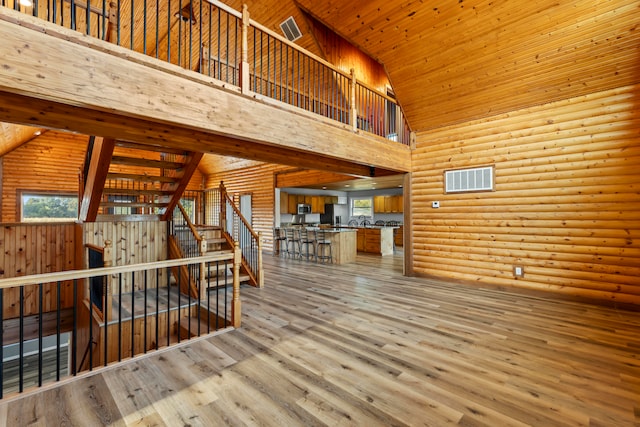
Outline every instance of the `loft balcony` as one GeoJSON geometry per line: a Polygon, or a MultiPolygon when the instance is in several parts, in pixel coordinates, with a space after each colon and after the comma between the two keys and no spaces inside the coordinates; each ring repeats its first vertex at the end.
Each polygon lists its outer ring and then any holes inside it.
{"type": "Polygon", "coordinates": [[[284,164],[343,172],[357,176],[373,176],[408,171],[410,163],[410,130],[401,108],[392,97],[363,83],[353,70],[345,72],[250,19],[249,11],[238,12],[219,2],[161,2],[157,4],[92,2],[89,8],[81,1],[34,2],[29,8],[13,0],[2,0],[0,11],[0,31],[4,40],[0,53],[4,67],[0,77],[0,97],[8,107],[0,113],[1,121],[77,131],[85,134],[284,164]]]}

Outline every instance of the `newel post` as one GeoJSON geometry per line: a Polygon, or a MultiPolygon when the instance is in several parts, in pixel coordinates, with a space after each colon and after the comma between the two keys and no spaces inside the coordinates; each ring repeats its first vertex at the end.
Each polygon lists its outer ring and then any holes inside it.
{"type": "Polygon", "coordinates": [[[239,328],[241,325],[241,313],[240,290],[240,280],[239,280],[241,260],[241,250],[238,242],[235,242],[234,247],[233,270],[233,285],[232,308],[232,326],[235,328],[239,328]]]}
{"type": "Polygon", "coordinates": [[[261,230],[258,234],[258,240],[257,244],[258,248],[258,275],[257,279],[259,288],[264,288],[264,282],[263,259],[263,253],[262,255],[263,242],[262,234],[261,230]]]}
{"type": "Polygon", "coordinates": [[[353,131],[357,131],[358,127],[357,126],[357,117],[356,94],[356,87],[357,83],[356,79],[355,70],[352,68],[350,71],[351,75],[350,86],[350,108],[349,110],[350,114],[350,118],[353,131]]]}
{"type": "Polygon", "coordinates": [[[250,17],[247,4],[243,4],[242,11],[242,29],[241,52],[240,75],[240,85],[242,94],[248,94],[250,90],[250,72],[248,60],[248,34],[250,23],[250,17]]]}
{"type": "MultiPolygon", "coordinates": [[[[112,314],[110,307],[112,307],[112,277],[109,273],[105,276],[104,291],[104,302],[103,313],[105,324],[111,320],[112,314]]],[[[104,240],[103,257],[103,267],[113,267],[112,240],[104,240]]]]}

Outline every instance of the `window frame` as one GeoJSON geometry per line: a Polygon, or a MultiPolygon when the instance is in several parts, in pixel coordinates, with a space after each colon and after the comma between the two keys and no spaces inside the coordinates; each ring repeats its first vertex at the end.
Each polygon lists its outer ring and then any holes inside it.
{"type": "Polygon", "coordinates": [[[373,216],[374,205],[373,200],[373,196],[361,196],[359,197],[351,197],[350,200],[350,216],[353,217],[358,217],[362,216],[366,218],[372,218],[373,216]],[[356,200],[368,200],[369,202],[369,214],[356,214],[354,211],[355,205],[354,207],[356,200]]]}
{"type": "Polygon", "coordinates": [[[21,223],[37,223],[50,222],[55,223],[74,222],[78,220],[79,216],[79,209],[80,201],[77,193],[67,191],[47,190],[40,190],[18,189],[17,192],[16,203],[17,207],[16,212],[16,219],[21,223]],[[25,196],[38,197],[55,197],[76,199],[78,207],[75,217],[71,218],[52,218],[34,219],[24,218],[24,203],[23,199],[25,196]]]}

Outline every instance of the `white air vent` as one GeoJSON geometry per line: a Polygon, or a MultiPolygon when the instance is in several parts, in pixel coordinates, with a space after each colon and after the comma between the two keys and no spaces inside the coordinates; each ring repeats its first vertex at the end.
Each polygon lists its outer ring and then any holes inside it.
{"type": "Polygon", "coordinates": [[[448,193],[462,192],[483,191],[492,191],[494,188],[494,179],[493,166],[488,166],[486,167],[464,169],[445,171],[445,192],[448,193]]]}
{"type": "Polygon", "coordinates": [[[289,18],[280,24],[283,33],[288,40],[293,42],[302,37],[302,34],[293,17],[291,15],[289,18]]]}

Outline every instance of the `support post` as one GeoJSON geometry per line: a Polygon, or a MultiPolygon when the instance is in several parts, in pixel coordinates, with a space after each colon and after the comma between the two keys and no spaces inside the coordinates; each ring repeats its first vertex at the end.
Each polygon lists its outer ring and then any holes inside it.
{"type": "MultiPolygon", "coordinates": [[[[104,300],[104,305],[103,310],[105,326],[111,319],[112,315],[111,311],[112,303],[112,296],[113,292],[112,285],[112,275],[107,275],[105,279],[104,300]]],[[[112,240],[104,240],[103,261],[103,267],[113,267],[112,240]]]]}
{"type": "Polygon", "coordinates": [[[234,247],[233,272],[233,286],[232,309],[232,317],[231,321],[234,328],[239,328],[241,325],[241,313],[240,290],[240,283],[239,278],[240,272],[241,258],[242,260],[241,250],[238,242],[235,242],[234,247]]]}
{"type": "Polygon", "coordinates": [[[240,75],[240,79],[241,93],[245,95],[249,94],[250,90],[250,72],[248,60],[248,33],[250,26],[250,17],[247,4],[243,4],[242,13],[242,29],[241,52],[240,75]]]}
{"type": "Polygon", "coordinates": [[[350,86],[350,110],[349,108],[350,113],[350,117],[352,128],[354,132],[358,130],[357,123],[357,117],[356,94],[356,85],[357,83],[355,74],[355,70],[352,68],[350,71],[351,75],[350,86]]]}
{"type": "Polygon", "coordinates": [[[258,282],[257,284],[259,288],[264,288],[264,282],[263,259],[262,251],[263,241],[262,234],[261,230],[258,234],[257,251],[258,249],[258,273],[257,278],[258,282]]]}

